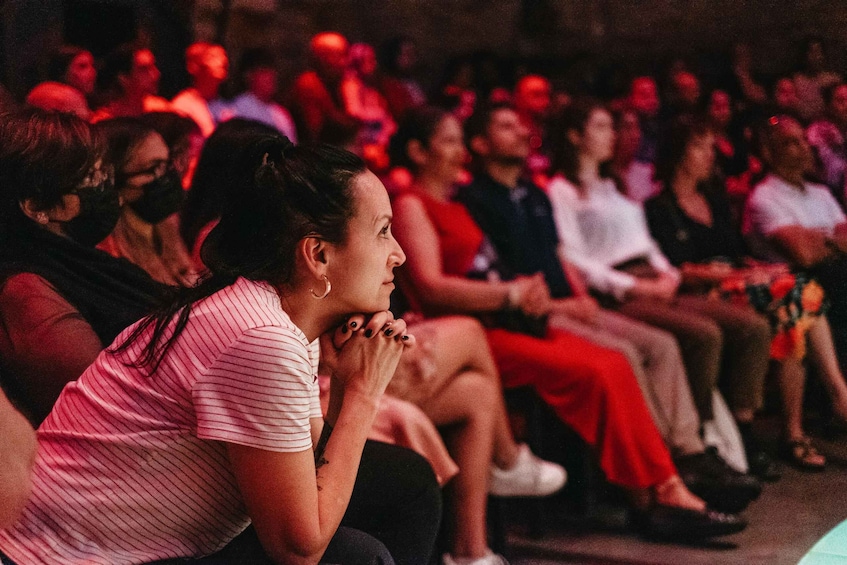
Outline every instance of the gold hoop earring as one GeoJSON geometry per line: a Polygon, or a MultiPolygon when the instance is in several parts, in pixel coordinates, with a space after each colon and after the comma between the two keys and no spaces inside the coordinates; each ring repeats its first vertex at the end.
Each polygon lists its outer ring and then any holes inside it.
{"type": "Polygon", "coordinates": [[[314,290],[310,288],[310,292],[313,298],[320,300],[325,298],[330,293],[332,286],[326,275],[324,275],[323,278],[325,285],[325,291],[320,295],[316,294],[314,290]]]}

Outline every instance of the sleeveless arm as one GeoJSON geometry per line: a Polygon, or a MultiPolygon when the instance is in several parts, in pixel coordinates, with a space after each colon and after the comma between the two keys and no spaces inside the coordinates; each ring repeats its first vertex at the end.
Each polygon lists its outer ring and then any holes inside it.
{"type": "Polygon", "coordinates": [[[443,272],[439,238],[436,230],[420,200],[413,195],[403,195],[395,201],[394,210],[393,232],[404,251],[407,259],[405,266],[414,289],[418,295],[427,305],[462,312],[481,312],[498,310],[506,303],[510,287],[509,283],[477,281],[458,276],[448,275],[443,272]]]}

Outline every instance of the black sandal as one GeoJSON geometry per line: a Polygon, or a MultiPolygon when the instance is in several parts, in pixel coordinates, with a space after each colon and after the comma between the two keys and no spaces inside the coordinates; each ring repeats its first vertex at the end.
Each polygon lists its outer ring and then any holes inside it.
{"type": "Polygon", "coordinates": [[[785,458],[797,468],[802,471],[815,472],[819,472],[824,470],[826,463],[826,458],[812,443],[810,437],[803,437],[798,439],[788,440],[783,444],[783,454],[785,458]],[[824,460],[821,462],[817,462],[818,457],[824,460]]]}

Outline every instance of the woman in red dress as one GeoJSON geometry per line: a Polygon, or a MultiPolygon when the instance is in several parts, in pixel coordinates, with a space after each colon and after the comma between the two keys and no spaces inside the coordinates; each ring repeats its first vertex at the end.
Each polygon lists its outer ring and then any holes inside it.
{"type": "Polygon", "coordinates": [[[461,127],[454,117],[434,108],[411,110],[392,143],[395,162],[415,171],[415,182],[410,190],[397,196],[394,205],[394,233],[407,255],[406,267],[398,274],[412,304],[426,314],[471,313],[498,320],[486,332],[505,387],[533,386],[544,401],[597,452],[599,463],[609,481],[628,490],[648,532],[669,537],[701,537],[739,532],[746,525],[738,516],[716,513],[684,486],[648,411],[629,363],[623,355],[569,333],[544,326],[543,319],[550,306],[549,292],[541,276],[518,277],[507,280],[473,280],[474,273],[491,272],[496,259],[480,228],[461,205],[451,201],[455,180],[466,160],[461,127]],[[527,332],[507,330],[501,314],[504,309],[526,324],[527,332]]]}

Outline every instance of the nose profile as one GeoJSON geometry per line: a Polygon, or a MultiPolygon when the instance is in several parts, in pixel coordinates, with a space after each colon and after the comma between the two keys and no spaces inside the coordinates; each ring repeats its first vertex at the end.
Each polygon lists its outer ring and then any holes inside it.
{"type": "Polygon", "coordinates": [[[406,259],[406,256],[402,248],[399,243],[395,240],[396,248],[392,254],[393,258],[394,256],[395,267],[398,267],[405,263],[406,259]]]}

